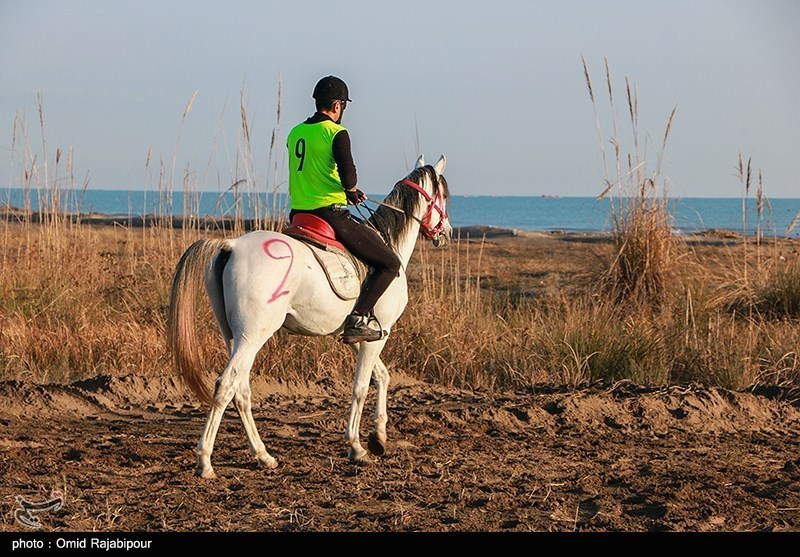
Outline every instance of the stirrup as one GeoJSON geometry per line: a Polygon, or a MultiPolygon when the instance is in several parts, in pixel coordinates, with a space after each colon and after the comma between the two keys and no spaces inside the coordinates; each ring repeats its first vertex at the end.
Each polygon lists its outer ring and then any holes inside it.
{"type": "Polygon", "coordinates": [[[373,315],[357,315],[351,314],[346,318],[342,341],[346,344],[353,344],[364,341],[371,342],[379,340],[388,336],[388,332],[383,329],[377,318],[373,315]],[[377,323],[378,329],[369,326],[373,322],[377,323]]]}

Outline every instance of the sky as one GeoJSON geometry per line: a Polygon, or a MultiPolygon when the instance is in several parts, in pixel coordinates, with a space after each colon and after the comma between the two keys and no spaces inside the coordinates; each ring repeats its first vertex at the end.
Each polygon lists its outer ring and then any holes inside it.
{"type": "Polygon", "coordinates": [[[26,159],[48,160],[52,173],[56,148],[72,153],[72,174],[78,188],[135,190],[157,187],[161,162],[165,180],[180,190],[185,176],[192,188],[220,192],[242,177],[264,190],[286,189],[285,138],[290,128],[314,112],[311,94],[317,79],[333,73],[348,82],[351,100],[342,122],[350,131],[360,190],[386,192],[411,169],[420,152],[430,163],[447,156],[446,176],[453,195],[596,196],[614,174],[612,139],[615,125],[623,159],[636,151],[626,100],[626,79],[638,92],[638,153],[651,174],[662,157],[658,185],[675,197],[742,197],[737,167],[740,155],[762,174],[767,197],[800,197],[800,62],[800,2],[793,0],[483,0],[328,1],[0,0],[0,185],[20,187],[26,159]],[[245,158],[240,115],[243,98],[250,137],[250,150],[245,158]],[[585,58],[597,102],[590,101],[580,57],[585,58]],[[613,109],[606,88],[605,59],[610,69],[613,109]],[[661,144],[672,109],[676,109],[664,151],[661,144]],[[44,142],[37,110],[42,99],[44,142]],[[189,114],[183,112],[196,91],[189,114]]]}

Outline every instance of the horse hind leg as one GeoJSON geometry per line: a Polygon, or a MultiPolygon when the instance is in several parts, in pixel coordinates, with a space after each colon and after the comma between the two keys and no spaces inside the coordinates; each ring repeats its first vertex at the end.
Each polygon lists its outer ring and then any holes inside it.
{"type": "Polygon", "coordinates": [[[198,462],[196,475],[205,478],[216,478],[211,463],[211,456],[221,420],[225,410],[235,395],[241,388],[241,381],[249,382],[249,373],[257,353],[261,345],[254,346],[245,342],[235,343],[228,363],[225,369],[216,382],[212,405],[203,431],[197,445],[198,462]]]}
{"type": "Polygon", "coordinates": [[[249,382],[249,372],[246,380],[241,380],[234,395],[234,404],[239,414],[246,432],[248,443],[251,453],[260,465],[268,469],[275,469],[278,465],[278,461],[267,451],[263,442],[259,434],[252,414],[251,405],[251,390],[249,382]]]}

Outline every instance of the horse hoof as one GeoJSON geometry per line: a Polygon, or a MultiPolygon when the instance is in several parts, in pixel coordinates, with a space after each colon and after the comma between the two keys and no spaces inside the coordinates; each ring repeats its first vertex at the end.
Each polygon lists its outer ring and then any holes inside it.
{"type": "Polygon", "coordinates": [[[269,455],[263,455],[256,458],[259,465],[263,468],[270,470],[276,469],[278,466],[278,461],[273,457],[269,455]]]}
{"type": "Polygon", "coordinates": [[[356,448],[358,449],[352,448],[350,450],[348,456],[351,462],[358,464],[366,464],[370,461],[366,451],[361,447],[356,448]]]}
{"type": "Polygon", "coordinates": [[[368,439],[368,448],[370,453],[376,456],[383,456],[385,452],[386,448],[385,447],[386,441],[385,437],[377,435],[377,432],[370,432],[368,439]]]}
{"type": "Polygon", "coordinates": [[[195,476],[200,477],[206,479],[216,479],[217,477],[215,473],[212,468],[197,468],[195,472],[195,476]]]}

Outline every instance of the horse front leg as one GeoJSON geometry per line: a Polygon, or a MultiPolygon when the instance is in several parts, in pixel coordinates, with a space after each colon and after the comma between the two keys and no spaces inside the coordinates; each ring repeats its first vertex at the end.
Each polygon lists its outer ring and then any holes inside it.
{"type": "Polygon", "coordinates": [[[390,375],[388,369],[379,357],[375,361],[372,373],[376,388],[376,403],[374,419],[375,421],[375,429],[369,434],[368,441],[368,450],[374,455],[381,456],[385,453],[387,441],[386,425],[388,421],[387,404],[388,388],[390,381],[390,375]]]}
{"type": "MultiPolygon", "coordinates": [[[[387,444],[387,437],[386,428],[388,420],[387,404],[388,392],[388,388],[390,381],[390,375],[388,369],[379,357],[377,357],[373,366],[371,375],[375,385],[377,394],[374,418],[375,422],[375,429],[368,435],[368,448],[369,452],[376,456],[382,456],[385,452],[387,444]]],[[[358,355],[358,348],[355,344],[350,346],[356,356],[358,355]]]]}
{"type": "MultiPolygon", "coordinates": [[[[348,424],[345,434],[346,441],[350,446],[348,457],[354,462],[368,462],[367,452],[360,443],[360,426],[363,409],[369,386],[369,381],[376,363],[379,359],[379,355],[386,342],[386,338],[373,342],[362,342],[358,345],[351,407],[348,424]]],[[[385,422],[384,424],[384,439],[385,437],[385,422]]]]}

